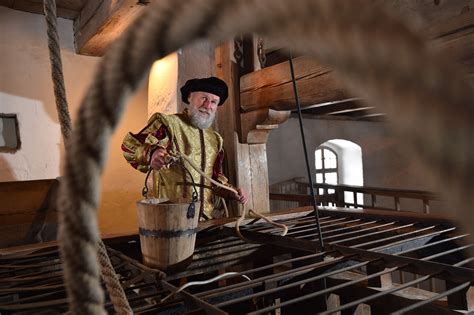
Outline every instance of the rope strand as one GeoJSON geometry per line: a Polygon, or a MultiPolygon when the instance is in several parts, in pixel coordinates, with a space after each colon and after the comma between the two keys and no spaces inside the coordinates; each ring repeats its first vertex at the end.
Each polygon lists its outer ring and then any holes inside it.
{"type": "Polygon", "coordinates": [[[454,66],[427,48],[420,37],[414,34],[387,10],[380,9],[370,0],[335,1],[317,0],[295,0],[289,5],[288,0],[161,0],[153,3],[124,33],[103,58],[94,80],[80,108],[72,137],[66,153],[65,179],[61,184],[61,248],[66,255],[64,260],[65,268],[73,274],[66,280],[73,312],[83,314],[104,314],[97,264],[97,244],[99,240],[96,211],[100,193],[100,177],[105,163],[110,137],[124,111],[124,99],[136,86],[154,61],[198,39],[206,37],[218,41],[232,38],[235,34],[256,33],[279,41],[296,52],[312,55],[335,70],[351,93],[362,97],[372,106],[377,106],[392,118],[391,126],[397,135],[406,140],[407,145],[436,176],[437,182],[446,187],[442,190],[453,209],[464,214],[462,224],[466,227],[474,226],[474,217],[469,213],[470,205],[474,204],[474,183],[471,178],[474,173],[474,138],[470,125],[474,115],[473,88],[454,66]],[[81,296],[81,292],[88,292],[88,297],[81,296]]]}
{"type": "MultiPolygon", "coordinates": [[[[47,25],[48,45],[50,56],[51,68],[57,111],[64,143],[66,144],[70,138],[72,130],[72,125],[67,102],[62,65],[61,55],[57,25],[56,4],[55,0],[44,0],[43,5],[47,25]]],[[[109,258],[104,243],[99,238],[98,243],[98,255],[102,277],[110,294],[111,301],[117,314],[131,314],[133,313],[124,292],[109,258]]],[[[96,290],[95,294],[98,305],[103,304],[103,294],[96,290]]],[[[69,269],[65,267],[65,278],[71,277],[68,271],[75,272],[76,268],[69,269]]],[[[90,302],[86,296],[82,302],[86,304],[90,302]]],[[[91,306],[91,310],[96,310],[97,306],[91,306]]],[[[64,251],[62,254],[63,258],[68,254],[64,251]]],[[[73,289],[68,289],[70,295],[73,289]]],[[[62,216],[60,212],[60,221],[62,216]]]]}

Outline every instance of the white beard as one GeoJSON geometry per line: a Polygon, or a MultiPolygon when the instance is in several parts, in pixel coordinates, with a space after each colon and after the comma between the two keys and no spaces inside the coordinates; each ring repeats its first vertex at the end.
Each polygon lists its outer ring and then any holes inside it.
{"type": "Polygon", "coordinates": [[[199,110],[192,106],[189,109],[189,116],[191,124],[192,125],[197,128],[201,129],[205,129],[209,128],[212,124],[215,118],[215,112],[208,115],[199,111],[199,110]]]}

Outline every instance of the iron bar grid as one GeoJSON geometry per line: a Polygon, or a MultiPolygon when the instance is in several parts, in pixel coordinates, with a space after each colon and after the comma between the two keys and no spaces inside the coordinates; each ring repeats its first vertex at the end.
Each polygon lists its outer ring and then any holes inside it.
{"type": "MultiPolygon", "coordinates": [[[[241,228],[242,234],[251,239],[255,235],[259,235],[260,244],[247,243],[235,237],[231,228],[221,227],[199,234],[192,263],[184,270],[169,274],[165,280],[158,281],[155,270],[138,263],[139,256],[129,257],[112,248],[108,250],[134,312],[138,314],[158,314],[162,312],[178,312],[220,314],[229,314],[277,312],[281,314],[349,312],[362,303],[374,308],[373,313],[380,313],[380,307],[388,307],[386,312],[430,312],[434,314],[454,314],[460,306],[452,301],[464,300],[466,313],[472,302],[465,292],[474,282],[473,258],[466,255],[471,244],[465,243],[467,234],[461,234],[448,222],[411,220],[355,215],[334,211],[334,214],[322,213],[320,222],[325,244],[324,252],[315,253],[308,236],[314,233],[314,221],[304,216],[284,218],[276,221],[289,225],[289,237],[282,237],[272,234],[278,230],[258,220],[252,220],[241,228]],[[206,286],[188,288],[164,303],[159,301],[183,283],[207,279],[231,270],[250,277],[251,281],[227,279],[206,286]],[[412,291],[428,295],[422,299],[410,299],[405,296],[412,291]],[[340,303],[327,304],[327,299],[331,295],[341,296],[340,303]],[[405,279],[396,279],[399,271],[405,279]],[[424,287],[431,283],[431,292],[424,287]],[[292,240],[299,242],[288,246],[292,240]],[[396,300],[390,308],[390,302],[396,300]]],[[[59,313],[67,313],[67,302],[62,282],[58,251],[54,248],[40,250],[21,255],[0,256],[0,313],[30,314],[53,309],[59,313]]],[[[114,309],[108,301],[105,306],[110,313],[114,309]]],[[[139,243],[135,242],[133,246],[137,250],[139,243]]]]}

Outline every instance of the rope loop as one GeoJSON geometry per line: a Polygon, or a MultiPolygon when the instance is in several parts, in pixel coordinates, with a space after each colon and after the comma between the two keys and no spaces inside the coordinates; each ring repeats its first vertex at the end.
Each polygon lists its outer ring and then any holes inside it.
{"type": "Polygon", "coordinates": [[[283,43],[297,53],[311,55],[334,70],[349,92],[364,99],[368,105],[375,106],[392,118],[391,125],[396,135],[405,140],[408,148],[432,171],[447,201],[463,220],[461,224],[468,228],[474,226],[474,219],[469,205],[474,204],[474,180],[474,142],[471,124],[474,115],[473,88],[455,66],[428,48],[420,37],[407,28],[389,11],[375,5],[372,0],[333,1],[321,0],[243,0],[162,0],[153,2],[125,32],[104,57],[78,113],[73,134],[66,151],[65,178],[61,183],[60,218],[60,236],[65,268],[70,274],[66,279],[72,312],[76,314],[105,314],[97,265],[97,245],[99,241],[96,210],[99,204],[100,178],[106,159],[110,137],[124,111],[124,99],[138,84],[154,61],[198,39],[207,38],[216,41],[232,39],[236,34],[255,33],[283,43]]]}

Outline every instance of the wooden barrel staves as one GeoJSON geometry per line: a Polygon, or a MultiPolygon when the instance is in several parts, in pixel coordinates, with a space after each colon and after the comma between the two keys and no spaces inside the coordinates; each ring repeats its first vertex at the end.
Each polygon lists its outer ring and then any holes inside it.
{"type": "Polygon", "coordinates": [[[199,217],[199,202],[184,201],[182,200],[172,202],[166,199],[145,199],[137,202],[137,209],[141,250],[143,258],[143,263],[148,266],[162,270],[179,269],[186,266],[191,260],[194,250],[197,228],[199,217]]]}

